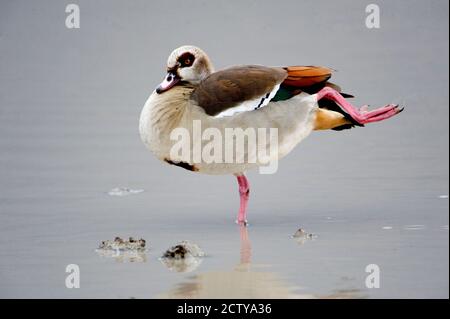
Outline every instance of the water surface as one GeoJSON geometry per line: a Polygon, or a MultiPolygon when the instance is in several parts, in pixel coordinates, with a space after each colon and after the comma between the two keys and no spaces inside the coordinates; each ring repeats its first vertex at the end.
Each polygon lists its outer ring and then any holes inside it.
{"type": "Polygon", "coordinates": [[[156,6],[144,1],[80,1],[81,29],[66,30],[64,4],[57,1],[1,1],[0,12],[0,297],[41,298],[192,298],[198,297],[353,298],[449,298],[448,108],[448,1],[378,1],[382,13],[380,30],[369,30],[364,26],[365,4],[352,1],[327,1],[245,2],[216,4],[208,2],[161,2],[156,6]],[[234,64],[257,63],[269,65],[318,64],[338,69],[333,80],[357,97],[353,103],[379,105],[394,102],[405,104],[406,110],[396,119],[347,131],[314,133],[284,159],[275,175],[249,174],[252,189],[249,210],[250,227],[243,230],[233,223],[238,206],[237,184],[232,176],[201,176],[157,162],[138,139],[138,117],[143,103],[164,75],[166,55],[175,47],[188,42],[206,49],[218,68],[234,64]],[[184,238],[198,244],[208,255],[195,267],[186,267],[190,272],[171,271],[158,259],[166,249],[184,238]],[[150,248],[145,254],[115,257],[99,256],[95,251],[101,241],[117,236],[145,238],[150,248]],[[65,288],[66,265],[78,264],[81,272],[81,288],[65,288]],[[367,289],[365,267],[376,263],[381,270],[380,289],[367,289]],[[318,235],[314,240],[299,241],[290,237],[300,227],[318,235]],[[110,196],[107,192],[120,187],[145,191],[127,196],[110,196]]]}

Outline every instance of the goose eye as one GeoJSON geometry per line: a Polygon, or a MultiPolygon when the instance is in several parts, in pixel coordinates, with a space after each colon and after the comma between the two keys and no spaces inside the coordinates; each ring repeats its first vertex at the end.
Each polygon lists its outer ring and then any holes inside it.
{"type": "Polygon", "coordinates": [[[179,62],[181,67],[188,67],[192,65],[193,65],[195,57],[190,53],[186,53],[179,57],[178,62],[179,62]]]}

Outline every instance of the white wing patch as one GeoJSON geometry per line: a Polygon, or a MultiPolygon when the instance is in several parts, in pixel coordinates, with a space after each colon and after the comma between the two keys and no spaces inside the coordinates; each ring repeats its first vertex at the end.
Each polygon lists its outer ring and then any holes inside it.
{"type": "Polygon", "coordinates": [[[245,101],[214,116],[218,118],[234,115],[238,113],[246,112],[256,110],[263,107],[267,105],[270,101],[276,94],[280,86],[281,85],[276,85],[272,91],[262,96],[255,99],[245,101]]]}

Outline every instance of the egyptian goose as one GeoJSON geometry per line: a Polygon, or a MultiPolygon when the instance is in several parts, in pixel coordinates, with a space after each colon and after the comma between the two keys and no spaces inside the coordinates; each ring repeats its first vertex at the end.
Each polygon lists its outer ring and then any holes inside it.
{"type": "Polygon", "coordinates": [[[141,113],[139,126],[141,139],[148,148],[161,160],[194,172],[209,174],[232,174],[236,176],[239,185],[240,205],[237,222],[246,225],[246,213],[249,196],[249,183],[244,173],[251,168],[263,167],[273,160],[281,159],[314,130],[341,130],[387,119],[404,110],[397,105],[392,104],[370,111],[366,107],[356,108],[345,99],[353,96],[339,92],[341,88],[329,82],[332,72],[329,68],[313,66],[269,67],[255,65],[236,66],[215,72],[208,56],[200,49],[194,46],[182,46],[171,53],[167,62],[167,74],[164,80],[152,93],[145,104],[141,113]],[[228,154],[222,155],[224,148],[237,141],[238,137],[226,134],[229,129],[239,132],[249,133],[244,147],[235,150],[228,159],[222,160],[228,154]],[[267,152],[255,159],[257,146],[271,147],[273,143],[275,152],[267,152]],[[251,143],[249,129],[264,133],[258,137],[259,144],[251,143]],[[213,138],[225,136],[224,144],[216,148],[210,145],[213,138]],[[181,132],[189,132],[189,139],[183,138],[181,132]],[[272,129],[277,131],[272,136],[272,129]]]}

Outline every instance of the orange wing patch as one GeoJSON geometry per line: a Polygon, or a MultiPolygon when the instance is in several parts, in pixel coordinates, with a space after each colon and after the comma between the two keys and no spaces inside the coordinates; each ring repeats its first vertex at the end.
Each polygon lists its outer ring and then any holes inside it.
{"type": "Polygon", "coordinates": [[[290,86],[299,87],[306,87],[314,85],[319,83],[326,82],[331,76],[333,70],[325,67],[311,66],[290,66],[284,68],[288,73],[288,77],[284,80],[283,84],[290,86]]]}

